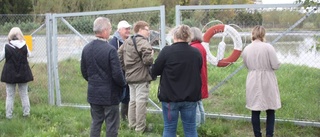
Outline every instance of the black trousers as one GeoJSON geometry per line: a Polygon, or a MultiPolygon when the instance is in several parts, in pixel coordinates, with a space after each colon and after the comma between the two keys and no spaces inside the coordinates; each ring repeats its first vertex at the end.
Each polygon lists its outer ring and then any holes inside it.
{"type": "Polygon", "coordinates": [[[119,105],[115,105],[107,106],[90,104],[90,109],[91,113],[92,121],[90,129],[90,137],[100,137],[101,129],[101,127],[104,121],[105,121],[106,127],[106,136],[109,137],[117,137],[118,135],[118,131],[120,122],[119,113],[119,105]]]}
{"type": "MultiPolygon", "coordinates": [[[[275,115],[275,110],[266,110],[267,115],[266,122],[266,136],[268,137],[272,137],[274,132],[275,115]]],[[[260,123],[260,112],[262,111],[252,111],[251,121],[253,128],[253,130],[255,137],[260,137],[262,136],[261,132],[260,123]]]]}

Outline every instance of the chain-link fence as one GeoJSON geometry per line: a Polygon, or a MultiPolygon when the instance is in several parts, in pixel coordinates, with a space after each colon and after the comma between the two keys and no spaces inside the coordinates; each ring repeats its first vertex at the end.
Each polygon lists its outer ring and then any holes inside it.
{"type": "MultiPolygon", "coordinates": [[[[153,45],[155,49],[160,49],[162,44],[160,39],[161,34],[160,32],[161,28],[164,28],[164,6],[141,8],[118,10],[104,11],[81,13],[59,14],[52,14],[52,24],[53,28],[52,33],[52,54],[48,55],[52,57],[53,66],[50,67],[55,78],[54,79],[56,95],[56,102],[55,104],[63,106],[68,106],[89,107],[86,100],[87,92],[87,83],[82,77],[80,70],[79,62],[82,50],[85,45],[92,40],[96,38],[95,37],[92,31],[92,25],[94,20],[99,16],[103,16],[110,19],[113,27],[113,32],[117,30],[118,21],[125,20],[133,26],[135,22],[142,20],[150,24],[151,35],[149,38],[150,41],[155,41],[153,45]]],[[[149,100],[152,104],[153,101],[149,100]]]]}
{"type": "Polygon", "coordinates": [[[32,46],[31,44],[32,55],[29,59],[30,63],[46,63],[47,60],[46,55],[46,36],[45,19],[45,15],[35,15],[37,14],[31,15],[15,15],[11,14],[7,15],[0,14],[0,23],[3,24],[0,28],[0,44],[1,48],[6,43],[8,43],[7,36],[12,27],[19,27],[22,31],[24,35],[31,35],[32,37],[32,46]]]}
{"type": "MultiPolygon", "coordinates": [[[[274,46],[276,50],[278,58],[282,64],[290,64],[296,66],[307,66],[307,67],[320,69],[320,15],[316,7],[306,9],[295,4],[259,5],[225,5],[191,6],[176,6],[176,24],[186,24],[190,26],[195,26],[203,30],[203,34],[210,28],[219,24],[226,24],[231,26],[237,30],[242,39],[243,48],[251,42],[251,29],[256,25],[263,25],[266,29],[266,41],[274,46]]],[[[208,107],[214,107],[221,108],[221,106],[213,106],[213,101],[222,102],[219,97],[224,95],[223,93],[232,93],[229,98],[239,99],[234,103],[245,103],[244,97],[239,92],[245,92],[245,81],[238,83],[230,83],[232,82],[231,78],[237,77],[236,73],[246,73],[246,71],[240,71],[244,68],[241,57],[232,66],[225,68],[208,67],[208,74],[217,71],[214,69],[223,69],[229,72],[227,75],[217,74],[209,77],[209,81],[219,81],[213,85],[209,82],[210,88],[211,98],[207,100],[204,100],[205,108],[207,110],[208,116],[225,118],[230,119],[243,119],[250,120],[250,115],[244,111],[245,114],[241,113],[232,107],[224,106],[225,108],[220,111],[213,113],[215,109],[208,107]],[[227,91],[222,87],[226,84],[231,84],[235,87],[227,91]],[[235,96],[241,96],[243,97],[233,97],[235,96]]],[[[217,55],[219,48],[219,43],[223,41],[226,43],[226,51],[224,57],[228,57],[233,49],[234,51],[234,41],[230,35],[226,35],[221,31],[214,35],[210,40],[209,44],[210,50],[213,55],[217,55]]],[[[320,120],[316,117],[309,119],[308,113],[300,112],[290,117],[284,117],[283,113],[281,115],[283,119],[277,119],[280,121],[289,121],[290,118],[294,123],[302,125],[313,125],[320,126],[320,122],[309,122],[303,121],[307,119],[311,121],[316,121],[320,120]]],[[[304,105],[319,106],[319,102],[314,100],[304,105]]],[[[308,75],[308,69],[306,69],[304,74],[308,75]]],[[[314,108],[318,111],[319,107],[314,108]]],[[[285,82],[280,81],[280,84],[285,82]]],[[[310,110],[310,112],[315,110],[310,110]]],[[[312,91],[316,92],[320,91],[312,91]]]]}
{"type": "MultiPolygon", "coordinates": [[[[165,40],[165,32],[171,28],[166,28],[165,19],[164,6],[159,7],[153,7],[130,9],[90,12],[59,14],[33,15],[0,15],[0,34],[0,46],[3,46],[7,41],[7,35],[11,28],[16,26],[21,28],[25,35],[31,35],[33,39],[32,51],[33,57],[29,59],[35,79],[30,85],[30,91],[37,91],[37,89],[47,89],[40,92],[48,92],[49,104],[55,104],[61,106],[68,106],[89,107],[86,100],[87,90],[87,83],[81,76],[79,59],[80,60],[82,49],[88,42],[95,38],[92,32],[92,24],[96,17],[101,16],[108,17],[111,21],[114,33],[117,29],[117,23],[122,20],[127,20],[132,26],[135,21],[143,20],[151,24],[150,29],[154,30],[150,39],[151,41],[157,38],[154,48],[159,49],[166,45],[165,40]]],[[[243,47],[250,43],[250,32],[253,26],[258,25],[263,25],[267,31],[267,42],[271,43],[276,48],[277,54],[281,62],[285,64],[303,65],[315,68],[320,68],[320,48],[319,44],[320,30],[320,16],[318,12],[313,9],[306,10],[295,5],[221,5],[199,6],[176,6],[176,24],[186,24],[192,26],[199,27],[205,33],[208,28],[221,23],[228,24],[236,29],[239,33],[242,39],[243,47]]],[[[240,58],[234,65],[225,69],[229,72],[225,79],[218,79],[218,84],[210,86],[210,92],[213,92],[234,76],[243,68],[240,58]]],[[[233,119],[243,118],[248,119],[246,116],[240,117],[231,111],[223,112],[218,112],[221,114],[212,114],[209,110],[206,115],[216,117],[221,117],[233,119]]],[[[210,49],[213,55],[217,55],[217,45],[222,39],[222,34],[215,34],[210,41],[210,49]]],[[[227,45],[225,56],[233,50],[233,39],[229,36],[225,36],[224,41],[227,45]]],[[[30,92],[31,101],[39,99],[42,94],[37,94],[37,92],[30,92]]],[[[207,71],[216,71],[211,65],[207,71]]],[[[1,84],[0,90],[5,91],[4,84],[1,84]]],[[[213,102],[204,102],[207,107],[213,102]]],[[[156,93],[151,98],[157,99],[156,93]]],[[[157,90],[157,87],[152,87],[152,90],[157,90]]],[[[213,76],[208,79],[214,79],[217,77],[213,76]]],[[[5,92],[1,92],[3,99],[5,92]]],[[[4,62],[0,62],[1,67],[4,62]]],[[[296,115],[304,115],[300,113],[296,115]]]]}
{"type": "MultiPolygon", "coordinates": [[[[8,43],[7,37],[10,30],[14,27],[19,27],[22,31],[24,35],[32,35],[30,41],[32,41],[32,45],[27,45],[31,47],[32,56],[28,58],[29,64],[31,68],[34,77],[34,81],[29,83],[29,91],[31,104],[32,103],[40,101],[47,102],[47,94],[48,89],[47,82],[48,78],[47,71],[46,36],[46,30],[45,19],[46,19],[45,15],[36,14],[24,15],[4,14],[0,14],[0,52],[2,52],[5,44],[8,43]],[[43,94],[38,94],[41,92],[46,92],[43,94]],[[42,96],[45,95],[45,97],[42,96]]],[[[0,88],[0,92],[2,100],[5,100],[5,84],[1,82],[0,88]]],[[[4,59],[0,64],[0,72],[2,72],[2,67],[5,61],[4,59]]]]}
{"type": "MultiPolygon", "coordinates": [[[[238,30],[243,40],[245,45],[251,42],[250,32],[254,25],[262,25],[267,29],[266,38],[267,42],[271,43],[276,49],[278,56],[282,63],[289,63],[297,65],[304,65],[317,68],[320,68],[319,54],[320,24],[320,16],[319,12],[315,12],[313,8],[306,9],[295,4],[290,4],[282,5],[276,4],[278,5],[220,5],[207,7],[205,6],[178,6],[176,7],[180,15],[176,15],[176,23],[178,24],[182,23],[187,25],[199,27],[205,33],[207,29],[214,25],[222,23],[225,24],[231,24],[238,30]],[[313,13],[309,15],[310,11],[313,13]]],[[[216,46],[221,40],[221,35],[217,35],[211,39],[211,48],[213,52],[217,52],[216,46]]],[[[225,40],[228,49],[233,49],[233,42],[228,35],[225,40]]]]}

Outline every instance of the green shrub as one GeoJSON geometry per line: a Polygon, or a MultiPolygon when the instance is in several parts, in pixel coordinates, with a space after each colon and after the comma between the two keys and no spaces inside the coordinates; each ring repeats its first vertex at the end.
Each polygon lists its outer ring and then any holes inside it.
{"type": "Polygon", "coordinates": [[[19,24],[10,22],[6,22],[5,24],[4,22],[4,25],[0,27],[0,30],[2,30],[0,33],[5,35],[9,33],[8,32],[12,29],[11,28],[15,27],[19,27],[26,36],[26,34],[30,34],[34,31],[39,27],[42,25],[40,23],[30,22],[23,22],[19,24]]]}

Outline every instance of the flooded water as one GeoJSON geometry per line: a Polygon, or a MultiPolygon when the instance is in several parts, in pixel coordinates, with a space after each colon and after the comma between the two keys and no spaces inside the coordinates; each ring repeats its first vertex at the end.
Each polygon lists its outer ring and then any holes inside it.
{"type": "MultiPolygon", "coordinates": [[[[320,48],[317,49],[317,45],[320,45],[320,42],[317,41],[316,38],[319,38],[320,33],[291,33],[284,36],[276,42],[272,44],[275,48],[277,53],[277,55],[281,63],[287,63],[297,65],[304,65],[310,67],[319,68],[320,70],[320,48]]],[[[221,41],[221,37],[217,36],[218,37],[214,37],[210,44],[212,49],[211,51],[216,52],[216,47],[218,44],[217,43],[221,41]],[[216,41],[213,45],[212,43],[211,45],[212,41],[216,41]]],[[[241,35],[244,42],[244,46],[245,46],[251,43],[250,37],[250,33],[242,33],[241,35]],[[246,41],[243,39],[247,39],[246,41]]],[[[269,33],[266,37],[267,42],[270,43],[280,35],[280,33],[269,33]]],[[[233,46],[231,38],[229,38],[229,41],[226,37],[225,41],[227,44],[227,49],[229,50],[233,50],[233,46]]]]}
{"type": "Polygon", "coordinates": [[[318,43],[317,42],[314,37],[306,37],[302,40],[304,41],[294,42],[278,42],[274,44],[274,46],[277,52],[277,55],[279,59],[282,63],[288,63],[298,65],[305,65],[311,67],[320,68],[320,50],[316,48],[318,43]]]}
{"type": "MultiPolygon", "coordinates": [[[[277,55],[281,63],[288,63],[298,65],[304,65],[320,69],[320,48],[316,48],[320,43],[315,39],[319,37],[320,33],[290,33],[282,38],[277,42],[272,45],[276,48],[277,55]]],[[[64,35],[58,37],[58,60],[63,60],[71,57],[75,57],[79,58],[81,51],[83,47],[86,43],[83,39],[75,35],[64,35]]],[[[46,44],[46,36],[33,36],[33,57],[29,59],[31,61],[29,62],[40,63],[40,62],[45,63],[47,60],[46,51],[47,53],[46,44]]],[[[211,39],[216,42],[210,42],[211,48],[211,52],[216,56],[216,48],[218,44],[221,40],[221,38],[215,36],[211,39]]],[[[274,39],[281,34],[278,33],[268,33],[266,39],[269,44],[274,39]]],[[[6,42],[6,36],[0,36],[0,50],[2,52],[3,46],[6,42]]],[[[227,44],[227,50],[233,50],[232,40],[226,38],[225,40],[227,44]]],[[[242,36],[246,36],[246,41],[243,46],[247,45],[252,41],[248,40],[249,34],[241,34],[242,36]]],[[[92,40],[91,36],[87,39],[92,40]]]]}

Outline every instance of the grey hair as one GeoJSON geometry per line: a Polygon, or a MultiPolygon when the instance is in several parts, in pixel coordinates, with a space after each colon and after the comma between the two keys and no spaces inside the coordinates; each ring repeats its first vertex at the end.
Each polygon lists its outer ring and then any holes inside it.
{"type": "Polygon", "coordinates": [[[20,28],[18,27],[13,27],[10,31],[8,35],[8,41],[15,40],[24,40],[23,34],[20,28]]]}
{"type": "Polygon", "coordinates": [[[105,29],[109,28],[110,26],[111,28],[110,21],[108,18],[104,17],[99,17],[97,18],[96,19],[93,24],[93,31],[95,34],[100,33],[105,29]]]}
{"type": "Polygon", "coordinates": [[[200,29],[196,27],[191,27],[190,30],[193,35],[192,34],[191,41],[198,41],[203,42],[203,40],[202,33],[200,29]]]}

